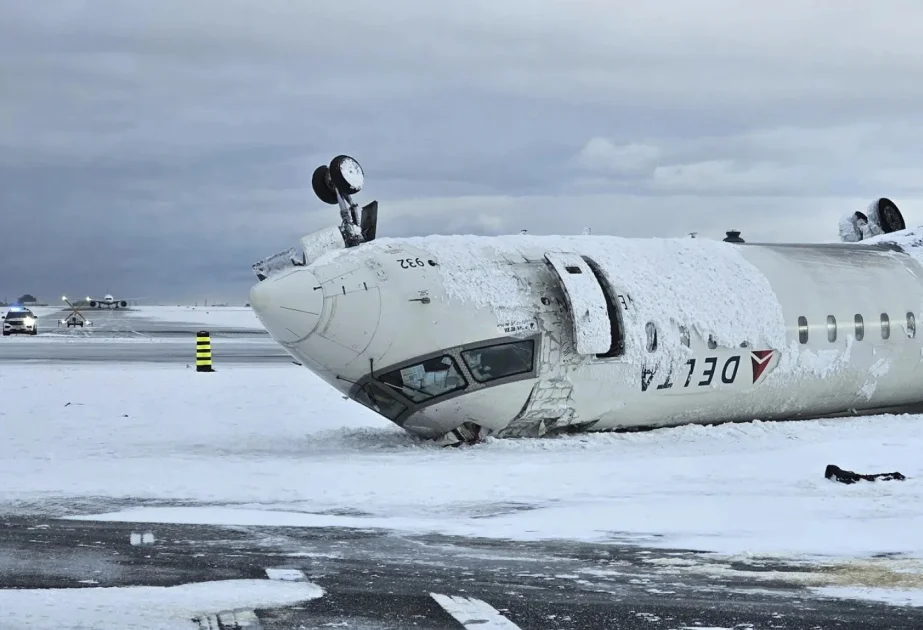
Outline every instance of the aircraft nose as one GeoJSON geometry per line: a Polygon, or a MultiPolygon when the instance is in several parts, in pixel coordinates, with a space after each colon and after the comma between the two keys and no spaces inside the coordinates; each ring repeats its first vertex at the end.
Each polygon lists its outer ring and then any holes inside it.
{"type": "Polygon", "coordinates": [[[283,343],[295,343],[307,337],[317,326],[323,309],[323,291],[313,289],[319,285],[314,275],[306,269],[298,269],[286,274],[268,278],[253,286],[250,291],[250,301],[251,307],[272,337],[277,341],[283,343]]]}

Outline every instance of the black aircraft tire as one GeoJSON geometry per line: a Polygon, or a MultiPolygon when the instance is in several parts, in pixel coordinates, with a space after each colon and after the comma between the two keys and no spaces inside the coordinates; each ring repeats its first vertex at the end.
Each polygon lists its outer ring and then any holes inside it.
{"type": "Polygon", "coordinates": [[[360,191],[364,182],[364,174],[357,160],[347,155],[338,155],[331,162],[329,167],[330,177],[331,181],[341,195],[354,195],[360,191]],[[344,175],[344,166],[350,170],[346,170],[344,175]]]}
{"type": "Polygon", "coordinates": [[[878,201],[878,216],[879,224],[883,232],[890,233],[906,229],[905,221],[900,211],[894,202],[887,198],[883,198],[878,201]]]}
{"type": "Polygon", "coordinates": [[[334,205],[338,204],[336,193],[328,183],[328,178],[329,170],[326,165],[322,165],[316,168],[312,176],[312,188],[316,196],[323,202],[327,204],[334,205]]]}

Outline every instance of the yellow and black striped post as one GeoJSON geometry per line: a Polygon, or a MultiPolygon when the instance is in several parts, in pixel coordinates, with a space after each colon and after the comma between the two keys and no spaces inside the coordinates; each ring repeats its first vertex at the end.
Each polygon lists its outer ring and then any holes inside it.
{"type": "Polygon", "coordinates": [[[199,331],[196,335],[196,372],[212,372],[212,357],[210,339],[210,333],[206,331],[199,331]]]}

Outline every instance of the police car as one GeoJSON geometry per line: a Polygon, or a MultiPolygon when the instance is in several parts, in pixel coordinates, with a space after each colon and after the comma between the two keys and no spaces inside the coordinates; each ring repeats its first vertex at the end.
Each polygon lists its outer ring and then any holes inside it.
{"type": "Polygon", "coordinates": [[[12,307],[7,313],[3,321],[3,328],[2,332],[3,336],[8,336],[12,334],[24,334],[37,335],[38,331],[37,323],[37,319],[33,313],[27,308],[23,307],[12,307]]]}

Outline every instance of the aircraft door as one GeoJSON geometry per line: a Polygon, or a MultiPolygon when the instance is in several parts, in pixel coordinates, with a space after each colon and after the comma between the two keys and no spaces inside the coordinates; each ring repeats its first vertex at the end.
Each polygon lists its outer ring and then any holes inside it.
{"type": "Polygon", "coordinates": [[[597,278],[585,260],[577,254],[557,252],[546,252],[544,258],[553,269],[564,290],[571,316],[576,350],[580,355],[595,355],[609,352],[612,342],[612,334],[606,298],[597,278]]]}

